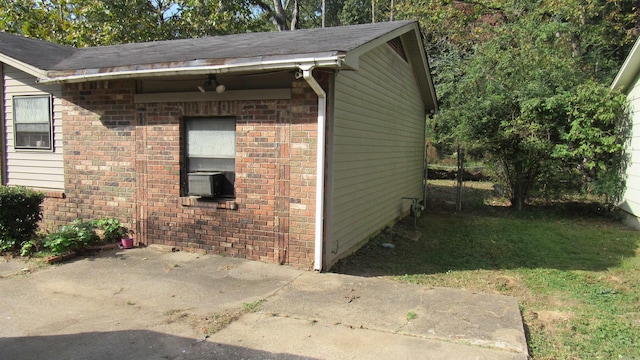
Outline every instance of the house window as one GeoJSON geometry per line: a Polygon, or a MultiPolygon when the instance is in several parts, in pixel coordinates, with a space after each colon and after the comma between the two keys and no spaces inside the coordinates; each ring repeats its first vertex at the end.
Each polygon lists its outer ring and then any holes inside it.
{"type": "Polygon", "coordinates": [[[27,149],[52,150],[52,121],[51,100],[50,96],[17,96],[13,98],[14,141],[14,147],[17,149],[27,149]]]}
{"type": "Polygon", "coordinates": [[[189,179],[187,183],[187,193],[191,195],[199,195],[207,197],[234,197],[236,138],[236,122],[234,118],[191,118],[185,120],[186,136],[186,153],[187,175],[189,179]],[[202,190],[202,184],[208,181],[215,181],[216,190],[211,193],[202,190]],[[211,176],[218,177],[214,180],[211,176]]]}

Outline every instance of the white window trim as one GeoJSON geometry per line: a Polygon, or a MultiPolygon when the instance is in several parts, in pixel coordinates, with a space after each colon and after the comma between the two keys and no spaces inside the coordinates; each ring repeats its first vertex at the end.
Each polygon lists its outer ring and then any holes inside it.
{"type": "Polygon", "coordinates": [[[12,97],[12,112],[13,134],[13,146],[16,151],[27,151],[50,152],[54,152],[54,147],[53,140],[54,142],[53,109],[53,100],[50,94],[40,94],[36,95],[17,95],[12,97]],[[16,123],[16,100],[23,99],[28,98],[48,98],[48,111],[49,139],[49,147],[21,146],[17,144],[18,134],[16,123]]]}

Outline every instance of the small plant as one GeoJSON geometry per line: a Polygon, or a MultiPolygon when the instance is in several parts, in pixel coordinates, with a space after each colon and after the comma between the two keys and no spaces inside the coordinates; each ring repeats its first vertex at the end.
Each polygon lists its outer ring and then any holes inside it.
{"type": "Polygon", "coordinates": [[[245,312],[250,313],[254,313],[258,311],[259,311],[260,306],[265,300],[263,299],[262,299],[249,303],[243,303],[243,308],[245,312]]]}
{"type": "Polygon", "coordinates": [[[20,255],[24,257],[29,256],[30,256],[37,251],[41,246],[42,245],[40,241],[32,239],[24,242],[21,244],[21,248],[20,255]]]}
{"type": "Polygon", "coordinates": [[[102,218],[94,222],[96,227],[97,228],[103,230],[103,241],[109,243],[118,241],[123,238],[127,237],[131,232],[131,231],[122,225],[118,219],[112,218],[102,218]]]}
{"type": "Polygon", "coordinates": [[[95,231],[95,226],[93,221],[82,222],[82,219],[76,219],[71,224],[60,227],[57,231],[46,236],[44,240],[44,247],[50,249],[54,254],[58,255],[70,251],[78,251],[85,247],[99,242],[101,240],[95,231]]]}
{"type": "Polygon", "coordinates": [[[413,311],[409,311],[406,316],[407,321],[409,321],[417,319],[418,315],[414,312],[413,311]]]}

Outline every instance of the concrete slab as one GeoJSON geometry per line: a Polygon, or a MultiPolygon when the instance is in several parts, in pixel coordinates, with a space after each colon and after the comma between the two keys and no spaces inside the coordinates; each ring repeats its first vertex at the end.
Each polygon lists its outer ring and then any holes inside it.
{"type": "Polygon", "coordinates": [[[29,262],[24,261],[20,259],[11,259],[3,257],[0,257],[0,279],[13,276],[18,275],[22,273],[30,272],[32,267],[29,262]]]}
{"type": "Polygon", "coordinates": [[[310,321],[320,321],[326,324],[339,324],[351,328],[366,329],[421,338],[443,340],[449,342],[493,348],[526,355],[527,349],[522,320],[516,298],[497,295],[476,293],[467,290],[438,288],[429,289],[414,285],[400,283],[387,279],[355,277],[346,275],[304,273],[262,306],[263,311],[279,316],[280,314],[310,321]]]}
{"type": "Polygon", "coordinates": [[[221,344],[271,353],[277,352],[316,359],[370,359],[374,360],[403,359],[432,359],[521,360],[527,358],[523,354],[424,338],[405,334],[354,327],[340,323],[335,323],[282,316],[273,316],[261,314],[249,314],[212,336],[211,341],[221,344]]]}
{"type": "Polygon", "coordinates": [[[163,359],[361,359],[416,358],[526,359],[528,354],[516,299],[452,289],[427,289],[386,279],[366,278],[334,274],[318,274],[270,264],[183,252],[172,252],[159,248],[109,251],[92,258],[82,258],[58,265],[21,271],[29,266],[11,261],[0,263],[0,352],[6,359],[163,359]],[[258,312],[247,312],[245,304],[261,302],[258,312]],[[411,311],[416,318],[406,318],[411,311]],[[211,329],[222,329],[213,335],[211,329]]]}

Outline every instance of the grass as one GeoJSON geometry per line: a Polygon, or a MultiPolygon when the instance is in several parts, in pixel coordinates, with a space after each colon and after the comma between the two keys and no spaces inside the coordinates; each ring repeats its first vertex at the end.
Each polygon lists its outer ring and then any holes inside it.
{"type": "Polygon", "coordinates": [[[504,199],[492,197],[490,184],[474,184],[465,188],[463,212],[456,213],[450,199],[455,199],[454,190],[447,182],[439,182],[429,187],[429,206],[414,228],[413,219],[408,219],[383,232],[353,255],[335,265],[333,271],[366,276],[388,276],[397,280],[434,287],[455,287],[514,296],[518,299],[526,328],[531,356],[535,359],[624,359],[640,358],[640,233],[626,228],[610,216],[605,216],[595,203],[572,200],[530,208],[521,214],[506,208],[504,199]],[[384,248],[381,244],[391,242],[396,249],[384,248]]]}
{"type": "Polygon", "coordinates": [[[170,310],[164,313],[166,318],[165,322],[168,323],[182,322],[187,324],[194,328],[198,334],[207,337],[212,335],[228,326],[232,323],[240,318],[243,314],[259,312],[262,305],[266,300],[260,299],[250,303],[243,303],[242,308],[229,309],[216,313],[205,315],[199,315],[191,313],[183,309],[176,309],[170,310]]]}
{"type": "Polygon", "coordinates": [[[416,313],[412,311],[409,311],[406,316],[407,321],[415,320],[418,317],[416,313]]]}
{"type": "Polygon", "coordinates": [[[169,324],[178,322],[185,323],[192,327],[198,336],[208,337],[225,328],[242,316],[243,312],[241,309],[231,309],[216,313],[205,315],[194,314],[182,309],[174,309],[166,312],[164,314],[166,318],[165,323],[169,324]]]}
{"type": "Polygon", "coordinates": [[[243,303],[243,308],[244,312],[249,313],[254,313],[259,311],[261,305],[265,302],[264,298],[250,303],[243,303]]]}

